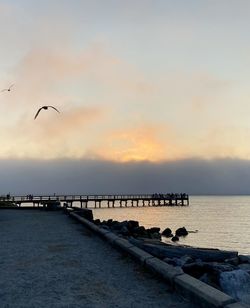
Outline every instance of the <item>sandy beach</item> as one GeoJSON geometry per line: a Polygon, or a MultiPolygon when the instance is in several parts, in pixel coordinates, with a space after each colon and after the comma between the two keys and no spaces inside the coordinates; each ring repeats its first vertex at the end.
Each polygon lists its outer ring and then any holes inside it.
{"type": "Polygon", "coordinates": [[[0,210],[0,231],[1,241],[0,252],[1,256],[0,263],[1,278],[0,283],[0,307],[7,307],[180,307],[184,308],[193,307],[191,304],[177,294],[171,292],[167,285],[152,274],[147,272],[130,258],[124,256],[88,230],[61,212],[55,212],[27,210],[0,210]]]}

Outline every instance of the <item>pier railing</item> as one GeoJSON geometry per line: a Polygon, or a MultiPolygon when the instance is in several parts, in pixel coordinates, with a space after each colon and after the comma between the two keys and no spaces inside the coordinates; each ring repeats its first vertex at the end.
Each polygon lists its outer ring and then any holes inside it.
{"type": "Polygon", "coordinates": [[[88,207],[90,203],[94,204],[94,208],[101,207],[105,201],[106,207],[113,207],[118,206],[122,207],[133,206],[160,206],[189,205],[189,198],[188,194],[184,193],[170,193],[160,194],[154,193],[156,194],[136,194],[98,195],[36,195],[4,196],[0,196],[0,201],[10,201],[20,206],[23,204],[31,203],[35,206],[43,205],[49,202],[56,201],[62,202],[71,206],[76,202],[80,203],[80,207],[88,207]]]}

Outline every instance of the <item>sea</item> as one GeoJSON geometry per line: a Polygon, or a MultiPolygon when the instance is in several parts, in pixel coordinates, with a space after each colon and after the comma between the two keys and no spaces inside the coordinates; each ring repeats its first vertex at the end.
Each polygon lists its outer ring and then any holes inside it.
{"type": "MultiPolygon", "coordinates": [[[[184,206],[136,207],[122,207],[93,209],[94,219],[99,219],[104,220],[111,219],[120,221],[127,220],[137,220],[139,224],[147,228],[154,227],[159,227],[162,231],[167,227],[171,229],[174,233],[177,228],[184,227],[191,232],[185,237],[181,237],[178,243],[197,247],[214,248],[237,251],[241,254],[250,255],[250,196],[244,196],[190,196],[189,202],[189,206],[184,206]]],[[[162,241],[168,243],[172,240],[162,237],[162,241]]]]}

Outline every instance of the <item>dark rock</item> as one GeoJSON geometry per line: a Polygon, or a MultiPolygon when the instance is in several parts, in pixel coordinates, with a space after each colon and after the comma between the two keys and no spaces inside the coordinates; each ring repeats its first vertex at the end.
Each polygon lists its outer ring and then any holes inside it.
{"type": "Polygon", "coordinates": [[[128,221],[121,221],[123,222],[118,222],[112,226],[113,228],[119,230],[120,228],[121,230],[124,225],[127,229],[128,225],[128,221]]]}
{"type": "Polygon", "coordinates": [[[118,221],[114,220],[113,220],[111,224],[112,228],[118,224],[120,224],[118,221]]]}
{"type": "Polygon", "coordinates": [[[248,263],[241,263],[243,264],[239,264],[238,268],[247,272],[250,274],[250,264],[248,263]]]}
{"type": "Polygon", "coordinates": [[[133,231],[139,235],[141,234],[145,234],[146,230],[144,226],[140,226],[135,228],[134,229],[133,231]]]}
{"type": "Polygon", "coordinates": [[[175,235],[178,236],[184,236],[188,235],[188,232],[185,227],[180,227],[182,228],[178,228],[175,232],[175,235]]]}
{"type": "Polygon", "coordinates": [[[199,279],[200,277],[206,273],[206,268],[204,267],[204,263],[202,262],[196,263],[198,262],[193,262],[195,263],[186,264],[182,266],[184,273],[188,274],[194,277],[199,279]]]}
{"type": "Polygon", "coordinates": [[[166,228],[162,233],[163,236],[168,237],[173,237],[172,232],[173,231],[169,228],[166,228]]]}
{"type": "Polygon", "coordinates": [[[106,223],[107,226],[111,227],[113,222],[113,220],[112,219],[108,219],[106,223]]]}
{"type": "Polygon", "coordinates": [[[121,230],[122,226],[123,226],[120,222],[114,221],[113,221],[112,225],[112,229],[114,232],[117,231],[121,230]]]}
{"type": "Polygon", "coordinates": [[[133,236],[135,237],[148,238],[149,236],[148,232],[146,231],[145,227],[141,226],[138,227],[134,229],[133,230],[133,236]]]}
{"type": "Polygon", "coordinates": [[[189,257],[191,256],[185,255],[179,258],[173,258],[173,261],[174,259],[176,265],[181,266],[186,265],[184,264],[189,264],[194,263],[194,262],[193,258],[189,257]]]}
{"type": "Polygon", "coordinates": [[[127,226],[129,230],[139,227],[139,222],[138,221],[130,220],[127,222],[127,226]]]}
{"type": "Polygon", "coordinates": [[[159,233],[160,232],[160,228],[157,227],[153,227],[146,230],[150,233],[159,233]]]}
{"type": "Polygon", "coordinates": [[[225,259],[225,261],[223,262],[236,266],[239,264],[239,258],[238,257],[234,257],[234,258],[225,259]]]}
{"type": "Polygon", "coordinates": [[[110,230],[110,229],[107,225],[103,224],[102,223],[101,228],[102,228],[106,230],[110,230]]]}
{"type": "Polygon", "coordinates": [[[168,244],[160,242],[160,244],[154,243],[148,243],[141,241],[141,242],[136,240],[134,244],[152,254],[152,250],[158,256],[163,259],[166,257],[171,258],[177,257],[178,258],[187,255],[195,259],[200,259],[206,262],[222,262],[226,259],[236,257],[239,253],[232,251],[226,251],[215,249],[197,248],[186,246],[168,244]]]}
{"type": "Polygon", "coordinates": [[[172,241],[174,242],[179,241],[179,237],[177,236],[173,236],[171,240],[172,241]]]}
{"type": "Polygon", "coordinates": [[[96,219],[93,221],[96,225],[100,225],[101,223],[100,219],[96,219]]]}
{"type": "Polygon", "coordinates": [[[236,267],[230,264],[214,262],[207,262],[203,264],[206,271],[215,277],[215,279],[219,279],[220,275],[222,272],[231,271],[236,269],[236,267]]]}
{"type": "Polygon", "coordinates": [[[150,233],[150,238],[153,239],[161,239],[161,234],[156,232],[154,233],[150,233]]]}
{"type": "Polygon", "coordinates": [[[239,259],[240,263],[250,263],[250,256],[248,255],[239,255],[239,259]]]}
{"type": "Polygon", "coordinates": [[[226,293],[232,297],[236,300],[242,302],[242,304],[243,308],[246,303],[246,307],[250,307],[250,275],[246,272],[240,269],[239,270],[235,270],[230,272],[225,272],[221,273],[220,278],[220,284],[222,291],[226,293]]]}
{"type": "Polygon", "coordinates": [[[221,289],[219,283],[219,278],[210,273],[205,273],[198,279],[201,281],[215,288],[220,289],[221,289]]]}
{"type": "Polygon", "coordinates": [[[123,225],[119,232],[121,234],[124,236],[129,236],[130,234],[130,232],[128,228],[126,227],[128,226],[123,225]]]}
{"type": "Polygon", "coordinates": [[[163,259],[164,262],[170,265],[176,266],[176,264],[174,260],[174,259],[166,257],[166,258],[163,259]]]}

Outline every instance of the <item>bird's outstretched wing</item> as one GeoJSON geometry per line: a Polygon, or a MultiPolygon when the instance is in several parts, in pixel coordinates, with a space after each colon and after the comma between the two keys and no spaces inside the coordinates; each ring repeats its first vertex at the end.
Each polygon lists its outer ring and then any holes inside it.
{"type": "Polygon", "coordinates": [[[34,118],[34,121],[36,119],[42,108],[43,107],[39,108],[34,118]]]}
{"type": "Polygon", "coordinates": [[[55,110],[59,113],[60,113],[56,108],[52,106],[47,106],[53,108],[55,110]]]}
{"type": "Polygon", "coordinates": [[[1,91],[2,92],[6,91],[10,91],[11,89],[14,85],[15,84],[12,84],[8,87],[10,88],[6,88],[1,91]]]}

